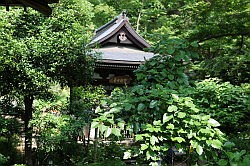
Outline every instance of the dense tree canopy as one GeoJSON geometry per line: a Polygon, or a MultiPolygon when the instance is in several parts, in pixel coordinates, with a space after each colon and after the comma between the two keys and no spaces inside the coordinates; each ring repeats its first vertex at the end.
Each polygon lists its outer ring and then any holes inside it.
{"type": "Polygon", "coordinates": [[[25,147],[26,163],[30,165],[31,161],[31,129],[28,122],[32,119],[33,103],[35,98],[47,97],[48,92],[51,82],[58,82],[63,85],[67,85],[71,87],[83,84],[91,78],[93,57],[89,55],[86,45],[91,31],[91,25],[92,9],[88,2],[74,1],[62,1],[56,6],[52,17],[44,17],[39,13],[29,9],[27,13],[21,9],[17,9],[9,12],[5,11],[1,12],[1,31],[0,36],[1,40],[0,55],[1,62],[0,79],[1,94],[2,100],[10,95],[20,97],[24,106],[24,112],[19,115],[25,123],[24,130],[26,134],[26,142],[25,147]]]}
{"type": "MultiPolygon", "coordinates": [[[[197,77],[202,79],[206,77],[218,77],[225,81],[229,81],[234,84],[239,84],[242,82],[249,82],[249,39],[250,31],[249,24],[250,20],[249,11],[249,4],[244,0],[202,1],[204,0],[173,1],[159,0],[150,1],[146,0],[128,1],[96,1],[92,0],[96,7],[104,6],[108,9],[110,9],[109,15],[126,10],[131,22],[135,29],[153,43],[157,42],[158,40],[154,38],[155,34],[167,35],[184,38],[191,42],[198,41],[199,47],[197,51],[200,55],[199,58],[194,59],[195,63],[194,69],[196,70],[197,77]]],[[[98,18],[104,15],[101,23],[105,23],[109,18],[106,10],[105,14],[98,12],[94,15],[98,18]]]]}

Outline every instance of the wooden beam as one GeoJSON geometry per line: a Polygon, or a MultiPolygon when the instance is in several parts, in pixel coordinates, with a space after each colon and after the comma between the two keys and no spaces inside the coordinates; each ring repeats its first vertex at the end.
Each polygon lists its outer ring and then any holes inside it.
{"type": "Polygon", "coordinates": [[[47,16],[51,14],[52,13],[52,9],[47,5],[49,4],[44,1],[27,0],[19,0],[20,2],[26,6],[28,6],[34,8],[36,10],[37,10],[45,15],[47,15],[47,16]]]}

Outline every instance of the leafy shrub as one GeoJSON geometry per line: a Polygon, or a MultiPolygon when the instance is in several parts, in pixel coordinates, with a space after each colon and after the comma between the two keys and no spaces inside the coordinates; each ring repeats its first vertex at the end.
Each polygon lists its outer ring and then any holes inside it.
{"type": "MultiPolygon", "coordinates": [[[[101,111],[99,117],[94,120],[95,127],[99,127],[106,137],[112,135],[121,136],[116,132],[122,130],[122,122],[121,118],[128,124],[135,127],[134,131],[136,135],[135,139],[140,144],[135,151],[126,152],[124,157],[127,158],[134,156],[142,158],[153,165],[157,165],[157,161],[160,160],[159,154],[166,154],[170,147],[175,146],[183,151],[184,154],[189,154],[190,147],[194,148],[195,153],[189,155],[205,156],[209,161],[216,151],[213,149],[221,149],[225,135],[218,129],[219,123],[208,115],[202,114],[192,101],[192,98],[186,96],[186,93],[183,92],[189,85],[187,77],[184,73],[185,66],[182,62],[188,60],[188,53],[182,50],[169,50],[173,53],[176,52],[176,55],[170,56],[166,55],[162,56],[156,56],[148,61],[140,68],[136,72],[138,83],[129,90],[125,97],[119,94],[113,98],[118,98],[118,96],[122,96],[120,101],[110,103],[108,110],[101,111]],[[109,128],[112,124],[113,128],[109,128]]],[[[185,47],[185,43],[173,39],[176,45],[180,44],[180,48],[185,47]]]]}
{"type": "MultiPolygon", "coordinates": [[[[108,109],[104,107],[99,113],[98,117],[94,119],[93,126],[100,129],[104,136],[108,137],[112,136],[121,137],[120,131],[124,129],[124,123],[133,126],[133,130],[136,135],[134,139],[138,142],[137,148],[132,148],[124,153],[124,159],[134,157],[138,159],[144,158],[145,162],[151,165],[158,165],[157,163],[161,158],[161,154],[165,155],[172,146],[175,146],[185,154],[187,159],[191,156],[190,164],[197,164],[200,159],[210,165],[218,164],[217,165],[241,163],[243,159],[245,163],[248,156],[246,151],[231,151],[224,148],[225,135],[217,127],[221,125],[215,120],[211,118],[210,113],[199,104],[196,100],[200,100],[204,98],[197,96],[193,99],[187,95],[190,95],[188,78],[185,74],[185,66],[193,53],[188,50],[189,45],[180,39],[172,39],[168,40],[161,40],[154,50],[162,55],[154,56],[136,71],[137,80],[137,84],[125,93],[115,93],[113,102],[107,103],[108,109]],[[199,107],[195,106],[197,102],[199,107]],[[221,150],[223,153],[219,156],[221,150]]],[[[217,106],[211,108],[229,108],[230,112],[243,106],[245,109],[245,94],[231,92],[228,84],[226,82],[217,93],[212,95],[228,97],[224,102],[220,97],[213,100],[221,102],[217,106]],[[232,108],[228,106],[228,101],[235,102],[232,108]]],[[[234,121],[234,125],[240,119],[242,119],[246,110],[236,112],[234,121]]],[[[234,92],[239,92],[237,87],[234,92]]],[[[222,113],[215,110],[217,114],[222,113]]],[[[208,94],[207,97],[214,97],[208,94]]],[[[210,106],[210,102],[206,103],[210,106]]],[[[198,92],[198,95],[203,95],[198,92]]]]}
{"type": "Polygon", "coordinates": [[[194,103],[202,109],[202,113],[211,115],[213,118],[217,119],[221,125],[221,129],[228,134],[233,133],[241,132],[242,131],[247,130],[247,126],[250,122],[248,117],[250,116],[249,108],[249,92],[247,92],[247,88],[242,87],[235,85],[233,85],[227,82],[221,82],[217,79],[207,79],[196,83],[196,87],[190,91],[191,96],[194,100],[194,103]]]}
{"type": "Polygon", "coordinates": [[[123,155],[125,151],[126,150],[124,146],[122,145],[117,144],[117,142],[108,142],[110,143],[105,142],[101,142],[97,144],[99,145],[98,146],[96,150],[96,152],[94,146],[91,146],[89,152],[89,156],[87,160],[85,162],[89,163],[93,163],[88,165],[97,165],[101,164],[108,165],[108,164],[113,165],[118,164],[118,166],[120,165],[124,165],[124,163],[122,161],[123,155]],[[94,160],[94,156],[96,157],[94,160]]]}
{"type": "Polygon", "coordinates": [[[250,162],[250,154],[245,150],[241,150],[237,149],[235,143],[231,142],[225,142],[225,145],[224,143],[223,148],[220,155],[218,156],[217,161],[217,165],[222,166],[232,165],[243,166],[248,166],[250,162]]]}

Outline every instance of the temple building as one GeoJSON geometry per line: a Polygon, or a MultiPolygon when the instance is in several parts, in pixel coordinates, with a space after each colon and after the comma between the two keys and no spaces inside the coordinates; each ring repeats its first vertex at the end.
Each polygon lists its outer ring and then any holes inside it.
{"type": "Polygon", "coordinates": [[[145,52],[144,49],[150,47],[150,44],[137,33],[132,27],[124,12],[106,24],[95,30],[95,33],[89,45],[95,49],[93,50],[101,55],[97,62],[95,68],[94,81],[94,85],[104,85],[108,90],[112,90],[113,86],[119,86],[130,85],[133,81],[135,77],[133,71],[135,70],[142,64],[147,60],[154,56],[154,54],[150,52],[145,52]]]}

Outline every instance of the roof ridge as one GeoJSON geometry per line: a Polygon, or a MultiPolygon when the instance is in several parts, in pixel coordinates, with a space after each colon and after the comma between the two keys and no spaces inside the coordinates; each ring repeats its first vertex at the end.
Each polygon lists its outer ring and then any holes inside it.
{"type": "Polygon", "coordinates": [[[114,23],[120,22],[121,20],[125,20],[129,22],[128,16],[127,18],[126,16],[126,12],[124,11],[121,13],[113,19],[107,23],[103,25],[95,30],[96,33],[109,26],[114,23]]]}

